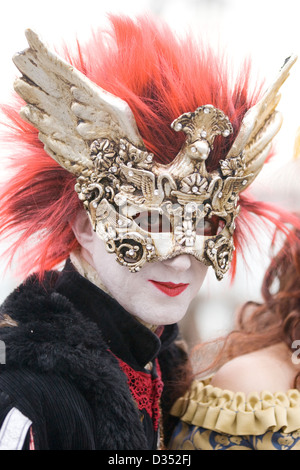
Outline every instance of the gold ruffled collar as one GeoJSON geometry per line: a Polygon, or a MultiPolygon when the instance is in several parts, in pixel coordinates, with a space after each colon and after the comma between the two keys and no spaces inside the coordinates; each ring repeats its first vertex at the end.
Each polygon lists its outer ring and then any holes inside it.
{"type": "Polygon", "coordinates": [[[233,392],[215,387],[206,382],[200,381],[194,381],[189,392],[176,401],[171,411],[171,414],[178,417],[183,421],[189,424],[201,427],[218,432],[234,435],[261,435],[268,431],[276,432],[280,430],[285,433],[293,432],[300,429],[300,391],[296,389],[289,390],[285,393],[279,392],[273,393],[266,391],[259,393],[251,393],[247,395],[242,392],[233,392]]]}

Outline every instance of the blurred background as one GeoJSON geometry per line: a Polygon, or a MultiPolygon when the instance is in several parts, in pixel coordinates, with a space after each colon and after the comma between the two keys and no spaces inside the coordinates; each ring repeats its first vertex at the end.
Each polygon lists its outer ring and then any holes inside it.
{"type": "MultiPolygon", "coordinates": [[[[300,53],[300,34],[299,30],[300,4],[299,0],[196,0],[130,0],[124,1],[112,0],[108,2],[89,0],[53,0],[49,1],[27,0],[16,0],[2,5],[0,21],[0,103],[9,100],[16,71],[11,59],[14,53],[27,47],[23,31],[28,27],[33,29],[50,45],[58,45],[63,41],[74,40],[76,34],[81,41],[89,36],[91,29],[107,23],[107,13],[116,13],[134,16],[145,13],[154,14],[164,19],[181,35],[189,28],[216,47],[223,46],[238,65],[246,55],[251,57],[255,74],[266,79],[266,85],[272,81],[287,56],[300,53]]],[[[235,312],[248,299],[260,301],[260,288],[264,271],[269,262],[270,242],[267,233],[261,232],[245,253],[246,263],[240,258],[235,282],[231,285],[229,276],[221,282],[217,281],[211,269],[201,291],[181,325],[183,333],[190,345],[224,334],[232,328],[235,312]]],[[[293,68],[289,78],[282,88],[282,97],[279,108],[284,117],[284,123],[276,141],[276,155],[256,180],[252,192],[258,198],[280,203],[284,206],[298,210],[300,205],[299,200],[299,160],[293,159],[294,143],[297,130],[300,125],[299,110],[300,60],[293,68]]],[[[5,262],[0,262],[0,304],[21,280],[13,276],[13,267],[6,269],[5,262]]],[[[0,243],[0,254],[4,252],[7,244],[0,243]]],[[[0,169],[0,182],[5,179],[5,172],[0,169]]],[[[0,145],[0,158],[6,155],[0,145]]]]}

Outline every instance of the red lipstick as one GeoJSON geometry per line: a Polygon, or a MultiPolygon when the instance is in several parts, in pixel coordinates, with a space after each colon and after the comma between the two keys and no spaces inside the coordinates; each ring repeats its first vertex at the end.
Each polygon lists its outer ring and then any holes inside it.
{"type": "Polygon", "coordinates": [[[149,280],[154,286],[167,295],[171,297],[173,297],[177,296],[183,292],[188,286],[190,284],[182,284],[184,283],[177,284],[170,282],[160,282],[152,280],[149,280]]]}

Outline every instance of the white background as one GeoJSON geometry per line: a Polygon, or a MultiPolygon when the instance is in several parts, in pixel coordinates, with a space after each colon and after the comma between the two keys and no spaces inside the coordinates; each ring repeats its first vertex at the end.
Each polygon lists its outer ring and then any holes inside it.
{"type": "MultiPolygon", "coordinates": [[[[34,29],[49,45],[60,44],[61,40],[71,41],[77,34],[82,41],[89,35],[91,28],[96,28],[107,22],[106,14],[112,12],[133,16],[145,13],[153,13],[163,18],[180,34],[190,27],[198,34],[218,45],[225,46],[229,55],[235,57],[237,61],[246,55],[252,57],[255,70],[268,81],[273,79],[286,57],[292,53],[300,54],[300,4],[299,0],[146,0],[109,1],[79,0],[66,1],[62,0],[43,1],[32,0],[3,2],[1,6],[0,27],[0,102],[8,101],[12,89],[12,85],[16,72],[11,60],[12,54],[27,47],[23,31],[28,27],[34,29]]],[[[211,337],[231,327],[233,313],[242,302],[249,299],[260,300],[260,286],[264,270],[268,262],[268,241],[261,235],[249,249],[249,271],[240,266],[234,286],[230,286],[229,279],[218,283],[211,272],[188,318],[189,322],[183,323],[183,327],[196,332],[196,340],[211,337]],[[258,252],[256,245],[260,246],[263,250],[258,252]]],[[[294,67],[290,77],[282,89],[282,98],[279,107],[284,116],[284,123],[277,140],[277,155],[259,177],[255,185],[255,195],[271,200],[281,200],[285,205],[293,203],[294,207],[299,208],[298,183],[300,172],[294,169],[300,164],[292,160],[294,140],[297,129],[300,125],[299,110],[300,60],[294,67]]],[[[1,302],[20,280],[15,278],[10,270],[5,270],[5,263],[0,263],[0,300],[1,302]]],[[[3,242],[0,246],[0,253],[6,246],[3,242]]],[[[3,151],[0,145],[0,158],[3,158],[3,151]]],[[[5,179],[2,170],[0,178],[5,179]]]]}

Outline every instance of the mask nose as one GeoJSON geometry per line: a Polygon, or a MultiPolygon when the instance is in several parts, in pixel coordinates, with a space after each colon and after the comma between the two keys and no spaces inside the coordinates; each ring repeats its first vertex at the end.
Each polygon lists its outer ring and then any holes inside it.
{"type": "Polygon", "coordinates": [[[164,260],[163,263],[165,265],[176,271],[181,272],[187,271],[191,266],[192,262],[191,257],[191,255],[185,254],[181,254],[183,255],[178,255],[170,259],[164,260]]]}

